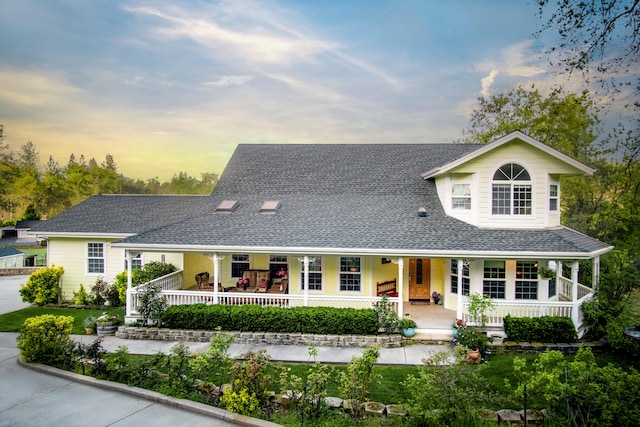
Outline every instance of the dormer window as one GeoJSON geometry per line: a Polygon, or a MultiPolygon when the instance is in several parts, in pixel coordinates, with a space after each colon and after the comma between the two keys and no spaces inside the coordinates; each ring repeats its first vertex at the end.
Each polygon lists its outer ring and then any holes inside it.
{"type": "Polygon", "coordinates": [[[525,168],[520,165],[513,163],[502,165],[494,174],[492,188],[492,214],[497,215],[530,215],[532,212],[532,188],[530,175],[525,168]]]}
{"type": "Polygon", "coordinates": [[[452,208],[462,210],[471,210],[471,188],[470,184],[453,184],[452,189],[452,208]]]}

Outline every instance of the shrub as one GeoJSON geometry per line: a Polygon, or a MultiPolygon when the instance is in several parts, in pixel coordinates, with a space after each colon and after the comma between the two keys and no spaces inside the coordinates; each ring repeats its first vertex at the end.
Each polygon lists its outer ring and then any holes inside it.
{"type": "Polygon", "coordinates": [[[79,305],[85,305],[90,304],[91,300],[89,295],[84,288],[83,284],[80,284],[80,286],[78,292],[73,292],[74,304],[79,305]]]}
{"type": "Polygon", "coordinates": [[[136,268],[132,270],[132,285],[135,286],[169,274],[178,270],[174,265],[168,263],[164,263],[156,261],[146,263],[142,268],[136,268]]]}
{"type": "Polygon", "coordinates": [[[54,266],[40,269],[31,274],[26,284],[22,285],[19,291],[23,301],[36,304],[40,306],[51,303],[57,303],[60,295],[60,291],[59,287],[60,279],[64,272],[63,268],[54,266]]]}
{"type": "Polygon", "coordinates": [[[477,349],[483,352],[489,340],[486,334],[481,331],[477,328],[472,326],[468,326],[460,329],[457,340],[459,344],[469,349],[477,349]]]}
{"type": "Polygon", "coordinates": [[[513,341],[530,342],[565,343],[576,342],[578,338],[574,325],[571,319],[567,317],[545,316],[534,318],[522,317],[524,318],[518,318],[507,315],[504,319],[504,326],[508,339],[513,341]]]}
{"type": "Polygon", "coordinates": [[[232,390],[224,393],[220,401],[226,405],[229,411],[245,415],[254,415],[267,406],[269,399],[269,394],[267,390],[271,380],[270,376],[265,373],[270,364],[270,357],[263,348],[257,352],[252,351],[240,356],[244,360],[238,361],[233,365],[232,390]]]}
{"type": "Polygon", "coordinates": [[[195,304],[193,305],[179,305],[168,307],[162,316],[162,323],[165,327],[180,329],[216,329],[254,332],[258,331],[263,332],[335,334],[347,334],[364,335],[377,334],[379,327],[377,314],[371,309],[361,309],[322,307],[300,307],[285,309],[278,307],[263,307],[256,305],[244,305],[240,306],[195,304]]]}
{"type": "Polygon", "coordinates": [[[166,299],[162,296],[160,296],[161,286],[157,283],[146,286],[144,290],[139,295],[138,304],[137,309],[142,316],[143,320],[143,325],[147,326],[151,322],[158,326],[162,326],[162,318],[163,314],[167,308],[167,304],[166,299]]]}
{"type": "Polygon", "coordinates": [[[531,370],[521,358],[514,359],[514,372],[522,379],[516,391],[517,397],[522,397],[526,391],[529,398],[538,399],[545,402],[550,414],[554,414],[559,419],[553,420],[558,425],[603,426],[635,426],[640,416],[640,374],[634,369],[624,369],[610,365],[599,367],[590,348],[580,348],[574,359],[565,358],[559,351],[548,351],[540,355],[535,361],[531,370]]]}
{"type": "Polygon", "coordinates": [[[362,357],[353,357],[346,370],[340,374],[339,387],[341,397],[351,401],[352,405],[352,414],[356,417],[361,417],[363,408],[362,405],[367,401],[369,388],[372,384],[378,381],[378,377],[374,375],[373,368],[380,355],[378,347],[373,346],[363,350],[362,357]]]}
{"type": "Polygon", "coordinates": [[[73,344],[69,337],[73,326],[74,318],[70,316],[57,316],[47,314],[26,319],[20,332],[17,338],[18,342],[18,346],[22,359],[26,362],[37,362],[61,367],[66,365],[69,359],[73,344]]]}
{"type": "Polygon", "coordinates": [[[115,276],[116,277],[114,285],[118,293],[120,305],[126,305],[127,280],[127,275],[129,274],[125,271],[115,276]]]}
{"type": "MultiPolygon", "coordinates": [[[[457,421],[465,419],[471,420],[480,408],[485,407],[488,394],[487,380],[479,373],[477,366],[467,363],[465,359],[465,349],[461,347],[455,347],[454,352],[455,358],[452,362],[450,352],[438,352],[423,360],[423,365],[419,366],[416,373],[408,375],[403,384],[409,393],[410,397],[405,405],[415,425],[453,425],[457,421]]],[[[458,425],[479,425],[470,422],[458,425]]]]}
{"type": "Polygon", "coordinates": [[[101,276],[97,278],[97,279],[92,289],[92,299],[95,304],[99,305],[108,304],[116,307],[120,305],[120,300],[119,296],[118,291],[114,285],[109,283],[101,276]]]}

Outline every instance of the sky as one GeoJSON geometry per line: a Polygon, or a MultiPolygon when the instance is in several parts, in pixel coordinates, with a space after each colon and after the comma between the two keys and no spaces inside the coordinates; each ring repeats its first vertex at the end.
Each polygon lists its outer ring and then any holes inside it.
{"type": "Polygon", "coordinates": [[[64,166],[72,154],[102,162],[107,154],[113,155],[119,171],[130,178],[168,180],[183,170],[198,179],[203,172],[221,173],[238,143],[449,143],[461,138],[480,95],[487,96],[523,84],[552,84],[547,60],[539,55],[543,42],[532,37],[539,25],[536,6],[530,1],[494,0],[431,1],[325,0],[134,1],[130,0],[6,0],[0,15],[0,122],[4,127],[4,142],[15,152],[27,141],[33,141],[44,165],[50,156],[64,166]]]}

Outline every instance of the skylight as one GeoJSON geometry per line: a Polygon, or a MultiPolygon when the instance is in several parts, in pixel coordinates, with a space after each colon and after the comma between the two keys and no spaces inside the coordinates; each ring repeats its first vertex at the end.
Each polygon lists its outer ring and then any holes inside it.
{"type": "Polygon", "coordinates": [[[238,201],[236,200],[224,200],[216,207],[215,212],[218,213],[230,213],[234,211],[237,207],[238,205],[238,201]]]}
{"type": "Polygon", "coordinates": [[[262,205],[260,211],[260,213],[271,214],[275,214],[280,205],[280,201],[265,201],[262,205]]]}

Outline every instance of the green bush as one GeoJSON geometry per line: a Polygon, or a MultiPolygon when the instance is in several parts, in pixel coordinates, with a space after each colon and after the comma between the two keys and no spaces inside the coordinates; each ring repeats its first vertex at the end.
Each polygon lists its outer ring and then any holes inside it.
{"type": "Polygon", "coordinates": [[[67,359],[73,345],[70,339],[70,334],[73,326],[74,318],[70,316],[42,315],[26,319],[20,333],[17,338],[18,342],[18,346],[22,359],[26,362],[37,362],[57,366],[64,366],[67,359]]]}
{"type": "Polygon", "coordinates": [[[516,390],[517,397],[522,398],[526,392],[529,399],[538,399],[544,403],[550,414],[554,414],[557,419],[551,420],[554,425],[604,426],[636,426],[640,417],[640,374],[634,369],[625,369],[610,365],[599,367],[590,348],[580,348],[575,358],[567,358],[557,351],[548,351],[540,355],[530,367],[520,358],[514,359],[514,373],[521,379],[516,390]]]}
{"type": "Polygon", "coordinates": [[[518,318],[507,315],[504,319],[504,327],[508,340],[522,342],[570,343],[578,340],[577,334],[573,323],[571,319],[567,317],[545,316],[534,318],[522,317],[524,318],[518,318]]]}
{"type": "Polygon", "coordinates": [[[73,292],[73,294],[74,304],[79,305],[87,305],[90,303],[91,299],[89,295],[84,288],[83,284],[80,284],[80,288],[79,288],[78,292],[73,292]]]}
{"type": "Polygon", "coordinates": [[[146,263],[142,268],[136,268],[132,270],[132,285],[135,286],[169,274],[178,270],[174,265],[168,263],[164,263],[156,261],[146,263]]]}
{"type": "Polygon", "coordinates": [[[59,283],[61,277],[64,272],[63,268],[53,266],[40,269],[31,274],[26,284],[22,285],[19,291],[23,301],[36,304],[40,306],[51,303],[57,303],[60,295],[59,283]]]}
{"type": "Polygon", "coordinates": [[[168,307],[162,318],[162,324],[168,328],[185,329],[200,329],[213,330],[219,327],[224,330],[255,332],[308,333],[323,334],[345,334],[366,335],[377,334],[379,327],[378,317],[375,311],[371,309],[361,309],[322,307],[300,307],[285,309],[278,307],[263,307],[256,305],[244,305],[240,306],[196,304],[192,305],[180,305],[168,307]]]}

